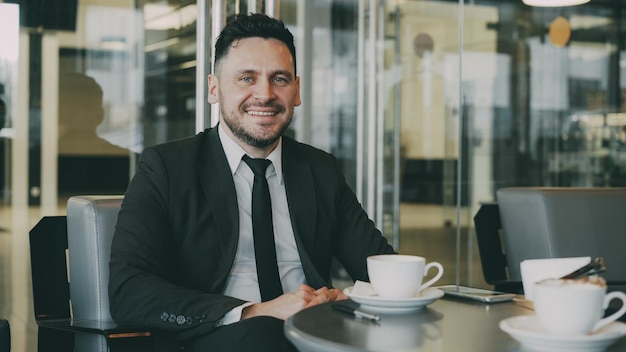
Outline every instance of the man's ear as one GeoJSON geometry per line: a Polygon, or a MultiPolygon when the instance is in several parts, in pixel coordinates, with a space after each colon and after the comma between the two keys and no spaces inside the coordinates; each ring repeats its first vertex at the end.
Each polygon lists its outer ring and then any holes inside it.
{"type": "Polygon", "coordinates": [[[298,76],[296,76],[296,85],[297,89],[296,94],[296,98],[294,104],[295,106],[299,106],[301,105],[300,88],[300,77],[298,76]]]}
{"type": "Polygon", "coordinates": [[[210,104],[214,104],[219,102],[219,93],[218,84],[219,84],[217,76],[210,74],[212,75],[208,75],[208,95],[207,99],[210,104]]]}

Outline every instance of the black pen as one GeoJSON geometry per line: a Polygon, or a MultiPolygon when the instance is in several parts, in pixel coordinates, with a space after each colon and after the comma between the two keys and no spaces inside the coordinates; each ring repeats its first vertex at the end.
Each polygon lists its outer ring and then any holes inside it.
{"type": "Polygon", "coordinates": [[[351,314],[357,318],[371,321],[376,322],[380,321],[380,316],[379,316],[375,314],[359,310],[336,302],[336,303],[332,304],[332,307],[340,311],[345,312],[351,314]]]}

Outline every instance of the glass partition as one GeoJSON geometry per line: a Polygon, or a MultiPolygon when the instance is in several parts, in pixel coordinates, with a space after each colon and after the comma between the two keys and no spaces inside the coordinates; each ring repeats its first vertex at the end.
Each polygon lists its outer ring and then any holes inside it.
{"type": "Polygon", "coordinates": [[[141,134],[143,138],[143,146],[149,146],[195,134],[196,106],[196,68],[197,64],[196,29],[198,14],[198,7],[195,0],[179,1],[163,1],[145,0],[138,2],[137,8],[143,15],[142,21],[144,38],[143,49],[143,59],[145,66],[142,73],[144,86],[141,134]]]}
{"type": "Polygon", "coordinates": [[[4,4],[0,3],[0,30],[3,34],[3,39],[0,43],[0,206],[5,206],[9,204],[11,191],[11,154],[12,138],[14,133],[13,122],[15,118],[15,111],[13,101],[16,101],[16,91],[19,49],[19,6],[15,4],[4,4]]]}
{"type": "MultiPolygon", "coordinates": [[[[375,60],[378,53],[384,52],[383,64],[376,65],[376,85],[383,93],[376,96],[384,121],[385,159],[393,166],[394,157],[399,157],[399,168],[386,167],[385,176],[376,180],[378,185],[399,187],[399,216],[393,218],[398,225],[397,248],[402,252],[423,255],[442,262],[448,270],[442,281],[484,286],[472,219],[483,202],[494,202],[497,189],[510,186],[608,187],[624,185],[624,145],[623,91],[624,1],[593,0],[586,5],[550,8],[526,6],[521,0],[493,1],[407,1],[367,2],[366,11],[370,18],[374,12],[385,33],[377,37],[377,51],[368,52],[365,41],[364,61],[375,60]]],[[[372,101],[365,101],[365,110],[372,101]]]]}
{"type": "Polygon", "coordinates": [[[624,1],[593,0],[586,5],[550,8],[525,6],[521,1],[475,1],[464,9],[462,94],[465,129],[463,134],[464,154],[468,167],[470,213],[475,214],[481,202],[495,201],[495,192],[501,187],[514,186],[604,187],[624,185],[624,82],[620,79],[624,74],[624,1]]]}

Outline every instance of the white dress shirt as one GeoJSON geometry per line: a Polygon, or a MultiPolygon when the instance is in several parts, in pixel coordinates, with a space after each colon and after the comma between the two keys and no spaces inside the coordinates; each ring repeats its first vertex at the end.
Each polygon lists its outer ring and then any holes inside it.
{"type": "MultiPolygon", "coordinates": [[[[261,298],[258,283],[254,250],[251,212],[252,202],[252,190],[254,175],[252,171],[242,158],[246,152],[226,134],[221,123],[218,127],[218,133],[232,173],[236,191],[239,211],[239,239],[234,263],[226,283],[224,294],[251,302],[243,306],[238,307],[224,316],[224,325],[240,320],[241,309],[253,303],[261,302],[261,298]]],[[[273,163],[266,169],[266,175],[269,187],[272,205],[272,215],[278,267],[283,292],[291,292],[296,291],[299,285],[306,282],[304,273],[295,241],[286,195],[282,171],[282,138],[276,147],[267,158],[273,163]]]]}

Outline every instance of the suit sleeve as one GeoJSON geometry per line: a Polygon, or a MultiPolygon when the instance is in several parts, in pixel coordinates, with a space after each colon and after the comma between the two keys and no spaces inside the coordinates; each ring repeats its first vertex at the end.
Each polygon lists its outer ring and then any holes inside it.
{"type": "Polygon", "coordinates": [[[392,246],[388,242],[362,207],[355,194],[346,182],[344,177],[337,166],[337,172],[338,188],[336,200],[337,204],[336,208],[339,212],[335,254],[346,270],[354,280],[370,281],[367,273],[366,258],[371,255],[384,254],[391,254],[396,253],[392,246]]]}
{"type": "Polygon", "coordinates": [[[218,327],[224,314],[244,302],[234,298],[215,293],[208,293],[187,288],[176,284],[176,267],[173,258],[175,245],[173,230],[168,215],[170,206],[168,196],[168,173],[161,157],[154,149],[148,148],[142,154],[136,175],[131,182],[127,191],[120,211],[111,249],[109,289],[110,308],[113,319],[119,324],[131,324],[144,326],[155,331],[161,331],[175,335],[180,339],[194,338],[205,334],[218,327]]]}

